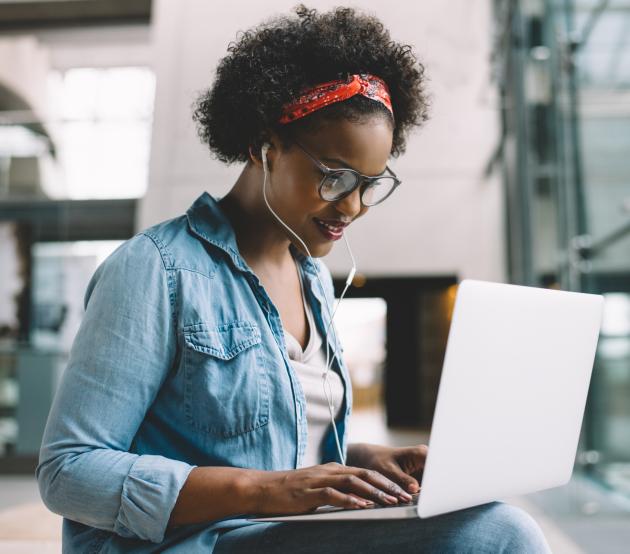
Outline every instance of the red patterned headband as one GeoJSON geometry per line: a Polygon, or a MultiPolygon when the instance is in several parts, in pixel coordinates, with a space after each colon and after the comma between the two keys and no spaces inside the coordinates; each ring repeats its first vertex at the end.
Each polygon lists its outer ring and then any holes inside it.
{"type": "Polygon", "coordinates": [[[278,123],[286,124],[308,115],[328,105],[345,100],[359,94],[384,104],[393,116],[393,112],[389,90],[385,82],[380,78],[370,74],[354,74],[347,79],[327,82],[306,90],[298,99],[283,106],[283,114],[278,123]]]}

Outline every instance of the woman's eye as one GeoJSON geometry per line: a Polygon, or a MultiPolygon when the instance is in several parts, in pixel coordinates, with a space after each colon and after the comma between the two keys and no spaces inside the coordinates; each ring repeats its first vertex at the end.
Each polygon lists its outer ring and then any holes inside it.
{"type": "Polygon", "coordinates": [[[339,185],[343,184],[344,179],[343,174],[344,173],[331,173],[329,176],[329,180],[332,185],[339,185]]]}

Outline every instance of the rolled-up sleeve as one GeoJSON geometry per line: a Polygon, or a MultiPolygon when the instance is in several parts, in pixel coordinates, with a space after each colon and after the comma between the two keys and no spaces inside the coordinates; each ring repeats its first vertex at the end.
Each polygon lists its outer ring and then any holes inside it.
{"type": "Polygon", "coordinates": [[[161,542],[178,495],[194,465],[157,455],[138,455],[129,451],[135,436],[172,366],[176,350],[176,339],[173,304],[175,300],[174,286],[169,286],[169,274],[157,247],[147,235],[138,235],[124,244],[101,265],[90,282],[86,296],[86,311],[50,412],[44,434],[36,473],[42,499],[50,510],[80,523],[114,532],[124,537],[161,542]]]}

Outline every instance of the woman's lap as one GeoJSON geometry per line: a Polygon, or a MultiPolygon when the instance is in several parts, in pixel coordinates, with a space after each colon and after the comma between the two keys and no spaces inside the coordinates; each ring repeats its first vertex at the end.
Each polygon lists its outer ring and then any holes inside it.
{"type": "Polygon", "coordinates": [[[495,502],[489,504],[423,520],[418,518],[402,520],[371,520],[347,522],[330,522],[263,523],[230,530],[221,535],[214,550],[215,554],[237,554],[253,552],[267,554],[288,552],[302,554],[328,551],[341,554],[346,553],[394,552],[398,554],[425,553],[502,553],[543,554],[551,552],[539,527],[527,512],[505,503],[495,502]]]}

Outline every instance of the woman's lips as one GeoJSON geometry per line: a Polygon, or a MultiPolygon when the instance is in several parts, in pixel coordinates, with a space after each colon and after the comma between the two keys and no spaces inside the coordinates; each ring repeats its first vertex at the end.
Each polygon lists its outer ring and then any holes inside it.
{"type": "Polygon", "coordinates": [[[316,223],[318,228],[327,240],[332,240],[334,241],[340,239],[343,235],[343,230],[348,224],[343,222],[327,220],[322,220],[314,217],[315,224],[316,223]]]}

